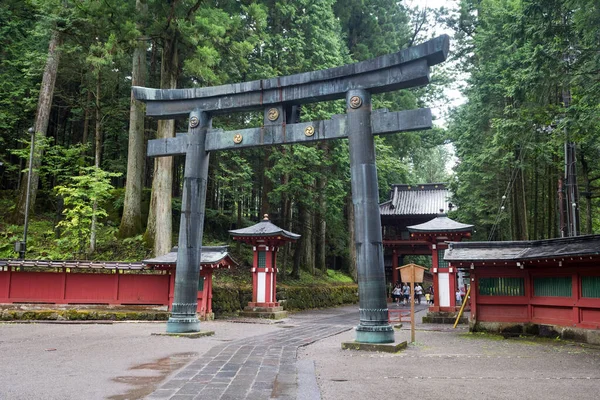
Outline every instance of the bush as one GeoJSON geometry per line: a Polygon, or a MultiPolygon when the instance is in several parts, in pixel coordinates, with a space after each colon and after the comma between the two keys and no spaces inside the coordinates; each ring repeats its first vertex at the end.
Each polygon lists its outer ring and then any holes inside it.
{"type": "MultiPolygon", "coordinates": [[[[277,296],[286,310],[302,310],[316,308],[324,308],[337,306],[345,304],[354,304],[358,302],[358,286],[354,284],[350,285],[326,286],[284,287],[278,287],[277,296]]],[[[225,286],[213,286],[213,292],[212,307],[215,314],[219,316],[236,314],[245,307],[252,298],[252,289],[248,286],[242,286],[238,287],[230,285],[225,286]]]]}
{"type": "Polygon", "coordinates": [[[354,304],[358,302],[358,286],[354,284],[350,285],[328,286],[285,287],[278,289],[278,296],[280,300],[286,300],[283,302],[285,310],[302,310],[314,308],[322,308],[333,307],[345,304],[354,304]]]}

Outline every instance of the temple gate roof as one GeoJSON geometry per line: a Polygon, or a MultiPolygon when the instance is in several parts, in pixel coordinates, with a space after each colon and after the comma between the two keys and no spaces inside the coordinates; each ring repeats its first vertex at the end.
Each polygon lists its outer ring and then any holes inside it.
{"type": "Polygon", "coordinates": [[[394,216],[425,215],[436,216],[440,209],[449,210],[452,204],[448,202],[451,194],[443,183],[432,183],[430,184],[421,184],[417,185],[397,184],[393,185],[390,194],[390,200],[380,204],[380,213],[383,217],[387,215],[394,216]]]}

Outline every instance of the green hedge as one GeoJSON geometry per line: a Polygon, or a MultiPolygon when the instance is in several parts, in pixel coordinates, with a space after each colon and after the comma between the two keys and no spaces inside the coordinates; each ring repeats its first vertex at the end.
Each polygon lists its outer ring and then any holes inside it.
{"type": "Polygon", "coordinates": [[[245,307],[252,299],[252,288],[248,286],[241,287],[227,286],[213,286],[212,309],[216,316],[230,315],[237,313],[245,307]]]}
{"type": "Polygon", "coordinates": [[[120,311],[98,310],[84,310],[70,309],[68,310],[32,310],[28,311],[18,310],[0,310],[0,321],[10,321],[19,320],[24,321],[35,320],[39,321],[41,320],[76,321],[87,320],[92,321],[97,320],[120,321],[131,320],[154,321],[163,321],[168,319],[169,315],[167,312],[153,311],[120,311]]]}
{"type": "Polygon", "coordinates": [[[308,309],[333,307],[345,304],[353,304],[358,302],[358,285],[344,285],[342,286],[320,286],[298,287],[287,287],[278,289],[278,299],[283,302],[285,310],[303,310],[308,309]]]}
{"type": "MultiPolygon", "coordinates": [[[[283,305],[285,310],[302,310],[316,308],[322,308],[333,307],[345,304],[353,304],[358,302],[358,286],[354,284],[352,285],[327,286],[287,287],[278,287],[277,294],[278,299],[283,305]]],[[[244,308],[252,298],[252,289],[248,286],[241,287],[225,286],[213,286],[212,310],[218,316],[235,314],[244,308]]]]}

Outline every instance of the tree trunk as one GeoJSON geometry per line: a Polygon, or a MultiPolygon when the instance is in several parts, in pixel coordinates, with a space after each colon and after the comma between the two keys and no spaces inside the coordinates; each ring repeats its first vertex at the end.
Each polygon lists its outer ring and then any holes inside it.
{"type": "MultiPolygon", "coordinates": [[[[261,218],[262,220],[262,215],[271,213],[270,204],[268,195],[272,190],[272,183],[270,179],[263,173],[262,175],[263,179],[262,183],[261,204],[261,218]]],[[[264,148],[264,158],[263,156],[264,164],[264,170],[271,168],[270,156],[273,150],[269,147],[264,148]]]]}
{"type": "MultiPolygon", "coordinates": [[[[532,239],[536,240],[540,239],[539,234],[538,228],[539,222],[539,201],[538,203],[539,195],[539,178],[540,174],[538,172],[538,158],[535,156],[533,168],[534,180],[534,187],[533,196],[534,196],[532,217],[533,219],[533,232],[532,239]]],[[[537,134],[535,139],[537,144],[537,134]]]]}
{"type": "MultiPolygon", "coordinates": [[[[96,168],[100,168],[101,162],[102,137],[101,106],[100,102],[101,94],[101,71],[97,71],[96,88],[95,117],[95,151],[94,164],[96,168]]],[[[93,253],[95,251],[96,243],[97,219],[97,209],[98,205],[97,200],[94,200],[93,206],[93,210],[90,234],[89,253],[93,253]]]]}
{"type": "Polygon", "coordinates": [[[90,112],[90,109],[89,104],[91,103],[92,97],[92,93],[93,92],[89,91],[87,92],[86,101],[84,107],[85,112],[84,113],[84,121],[82,139],[82,144],[87,144],[89,135],[90,112]]]}
{"type": "Polygon", "coordinates": [[[516,161],[515,168],[518,168],[516,172],[513,188],[511,194],[512,202],[511,200],[512,220],[512,240],[527,240],[528,235],[527,230],[527,219],[526,204],[523,171],[519,163],[519,159],[518,156],[519,152],[518,149],[515,153],[515,159],[516,161]]]}
{"type": "MultiPolygon", "coordinates": [[[[166,254],[171,250],[172,244],[172,179],[173,159],[171,155],[166,157],[156,157],[154,164],[154,172],[149,217],[145,237],[146,243],[153,244],[154,255],[158,256],[166,254]]],[[[178,61],[177,40],[174,35],[165,40],[162,57],[161,74],[161,89],[174,89],[177,85],[178,61]]],[[[175,120],[158,120],[157,138],[170,138],[175,136],[175,120]]]]}
{"type": "MultiPolygon", "coordinates": [[[[48,48],[48,54],[41,84],[34,128],[37,136],[45,137],[47,133],[58,67],[60,59],[60,52],[59,48],[62,42],[62,34],[58,31],[53,31],[48,48]]],[[[30,188],[30,209],[35,209],[35,205],[39,179],[39,170],[42,160],[43,153],[41,146],[37,146],[37,151],[34,155],[32,169],[31,182],[28,186],[28,175],[23,173],[22,181],[20,187],[19,201],[17,205],[13,220],[17,222],[23,221],[25,213],[27,192],[28,187],[30,188]]]]}
{"type": "Polygon", "coordinates": [[[307,271],[314,275],[315,275],[314,231],[314,213],[310,211],[307,207],[299,202],[299,208],[303,207],[304,218],[301,219],[302,227],[302,231],[301,233],[304,238],[303,243],[302,259],[303,259],[302,263],[307,271]]]}
{"type": "MultiPolygon", "coordinates": [[[[292,232],[292,210],[290,198],[287,194],[283,193],[282,196],[282,204],[281,208],[282,212],[282,226],[289,231],[292,232]]],[[[287,265],[291,248],[291,243],[289,242],[284,245],[282,268],[282,276],[285,277],[285,268],[287,265]]],[[[282,185],[287,185],[289,178],[289,174],[284,174],[282,178],[282,185]]],[[[281,151],[285,154],[285,148],[281,151]]]]}
{"type": "MultiPolygon", "coordinates": [[[[327,205],[326,193],[327,181],[327,176],[325,175],[317,179],[316,186],[318,189],[318,200],[319,206],[318,211],[316,214],[315,224],[316,230],[315,241],[315,261],[316,267],[324,273],[327,273],[326,253],[327,255],[326,225],[326,221],[325,217],[327,205]]],[[[319,147],[323,152],[324,158],[329,159],[329,150],[327,142],[320,142],[319,147]]]]}
{"type": "MultiPolygon", "coordinates": [[[[307,239],[304,234],[305,229],[302,229],[302,233],[300,238],[296,243],[294,254],[293,267],[291,277],[297,280],[300,276],[300,266],[302,262],[302,257],[305,247],[304,243],[307,239]]],[[[306,210],[304,206],[299,203],[298,206],[298,220],[302,222],[306,220],[306,210]]]]}
{"type": "Polygon", "coordinates": [[[324,273],[327,273],[326,254],[327,250],[326,231],[326,226],[325,213],[327,204],[325,196],[325,189],[327,182],[326,176],[317,180],[317,187],[319,191],[318,197],[319,207],[317,214],[316,212],[315,221],[316,234],[315,241],[315,263],[317,268],[324,273]]]}
{"type": "Polygon", "coordinates": [[[585,232],[581,232],[584,234],[592,234],[592,193],[590,173],[590,168],[587,159],[582,149],[580,156],[582,167],[582,175],[584,182],[585,191],[584,192],[584,196],[586,199],[586,207],[585,211],[586,219],[585,232]]]}
{"type": "MultiPolygon", "coordinates": [[[[135,236],[143,232],[141,203],[142,198],[144,163],[145,159],[144,150],[144,106],[142,102],[136,100],[131,91],[130,102],[130,117],[128,151],[127,173],[123,213],[118,235],[122,238],[135,236]]],[[[143,37],[139,37],[133,55],[132,78],[132,86],[145,86],[146,78],[146,41],[143,37]]],[[[139,15],[145,15],[147,11],[147,6],[144,1],[136,0],[136,9],[139,15]]],[[[138,29],[142,29],[141,23],[137,25],[138,29]]]]}
{"type": "Polygon", "coordinates": [[[557,212],[556,208],[557,188],[556,184],[557,180],[552,167],[548,165],[547,172],[547,185],[548,189],[547,194],[547,206],[548,212],[547,227],[546,238],[551,238],[556,237],[555,233],[557,229],[557,223],[556,218],[557,212]]]}

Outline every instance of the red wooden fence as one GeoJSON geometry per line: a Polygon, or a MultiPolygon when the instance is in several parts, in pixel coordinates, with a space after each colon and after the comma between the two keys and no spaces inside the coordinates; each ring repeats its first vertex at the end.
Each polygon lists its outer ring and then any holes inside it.
{"type": "Polygon", "coordinates": [[[37,272],[23,271],[11,266],[7,271],[0,271],[0,303],[43,303],[66,304],[142,305],[170,305],[172,271],[161,271],[157,274],[123,273],[92,273],[70,272],[68,268],[56,268],[57,272],[37,272]]]}

